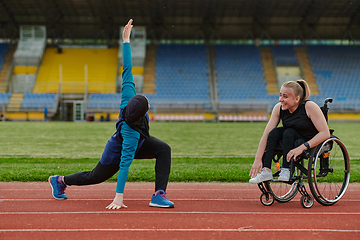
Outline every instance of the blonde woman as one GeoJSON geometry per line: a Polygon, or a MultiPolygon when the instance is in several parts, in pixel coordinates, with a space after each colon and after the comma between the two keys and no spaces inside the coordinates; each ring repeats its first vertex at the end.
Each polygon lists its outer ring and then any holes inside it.
{"type": "Polygon", "coordinates": [[[319,144],[331,136],[330,134],[326,120],[320,108],[316,103],[309,101],[310,91],[308,84],[303,80],[285,82],[280,89],[279,102],[274,107],[269,121],[265,129],[259,144],[255,159],[249,174],[251,176],[250,183],[258,183],[271,180],[272,178],[271,166],[274,150],[281,140],[283,144],[283,162],[278,181],[289,181],[290,177],[290,160],[301,154],[304,150],[309,149],[319,144]],[[296,139],[301,139],[305,142],[299,146],[294,148],[294,143],[296,139]],[[277,127],[281,119],[283,127],[277,127]]]}

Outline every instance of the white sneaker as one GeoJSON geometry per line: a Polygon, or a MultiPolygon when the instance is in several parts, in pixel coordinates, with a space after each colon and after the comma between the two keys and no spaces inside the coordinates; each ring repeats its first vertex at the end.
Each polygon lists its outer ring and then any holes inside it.
{"type": "Polygon", "coordinates": [[[268,170],[265,168],[263,168],[261,172],[256,175],[256,177],[250,179],[249,182],[252,183],[258,183],[271,180],[273,179],[272,172],[268,170]]]}
{"type": "Polygon", "coordinates": [[[281,168],[280,175],[279,173],[278,181],[289,181],[290,179],[290,170],[287,168],[281,168]]]}

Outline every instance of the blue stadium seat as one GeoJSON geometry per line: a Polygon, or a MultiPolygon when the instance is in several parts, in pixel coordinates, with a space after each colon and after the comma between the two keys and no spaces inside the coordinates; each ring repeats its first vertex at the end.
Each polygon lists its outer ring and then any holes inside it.
{"type": "Polygon", "coordinates": [[[299,63],[297,59],[296,53],[293,46],[291,45],[279,45],[275,46],[272,46],[271,49],[273,56],[274,61],[277,66],[299,66],[299,63]]]}
{"type": "Polygon", "coordinates": [[[266,94],[267,90],[263,72],[262,63],[259,50],[255,45],[238,45],[221,44],[215,45],[216,57],[215,61],[216,63],[217,84],[219,97],[219,101],[239,101],[243,100],[246,101],[250,99],[262,100],[266,98],[266,94]]]}
{"type": "MultiPolygon", "coordinates": [[[[354,100],[360,100],[360,71],[358,66],[360,66],[360,50],[357,46],[349,45],[311,45],[307,47],[307,52],[320,93],[319,97],[315,98],[321,103],[326,97],[332,97],[335,101],[354,100]]],[[[314,96],[310,97],[315,99],[314,96]]]]}
{"type": "Polygon", "coordinates": [[[26,109],[32,108],[41,109],[45,107],[50,108],[54,108],[55,106],[55,94],[51,93],[24,93],[23,95],[24,99],[22,101],[22,105],[21,103],[22,108],[28,108],[26,109]]]}
{"type": "Polygon", "coordinates": [[[113,93],[97,93],[95,94],[90,94],[88,98],[89,101],[87,105],[87,108],[92,109],[100,108],[107,109],[120,109],[121,95],[120,93],[111,94],[113,93]]]}
{"type": "Polygon", "coordinates": [[[209,95],[208,72],[207,67],[206,46],[204,45],[190,44],[160,44],[157,50],[157,53],[155,81],[156,87],[155,86],[156,93],[147,95],[150,101],[159,101],[163,100],[174,101],[202,101],[209,102],[210,98],[209,95]]]}

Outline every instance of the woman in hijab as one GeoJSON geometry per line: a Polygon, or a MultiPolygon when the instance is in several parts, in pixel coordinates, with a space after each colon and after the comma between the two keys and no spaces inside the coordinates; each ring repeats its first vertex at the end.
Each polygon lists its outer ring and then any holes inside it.
{"type": "Polygon", "coordinates": [[[49,176],[49,182],[52,189],[52,194],[55,199],[61,200],[66,199],[65,190],[68,185],[84,185],[97,184],[103,182],[111,177],[119,171],[117,182],[115,198],[111,204],[106,207],[108,209],[118,209],[127,207],[123,202],[123,197],[125,185],[128,176],[129,168],[133,159],[156,159],[155,168],[155,192],[152,196],[149,205],[153,207],[166,207],[170,208],[174,207],[174,203],[169,200],[166,196],[166,190],[170,173],[171,159],[171,149],[168,144],[154,137],[149,135],[149,116],[147,112],[150,106],[148,100],[144,95],[136,94],[132,71],[132,62],[130,44],[130,37],[133,21],[131,18],[123,30],[123,49],[122,96],[118,120],[116,124],[116,131],[107,142],[105,149],[100,160],[97,165],[92,171],[80,172],[64,176],[49,176]]]}

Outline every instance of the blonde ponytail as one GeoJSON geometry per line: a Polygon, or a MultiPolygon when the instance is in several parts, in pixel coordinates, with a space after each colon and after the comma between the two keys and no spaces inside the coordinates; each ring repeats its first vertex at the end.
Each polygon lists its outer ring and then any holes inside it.
{"type": "Polygon", "coordinates": [[[282,87],[291,88],[295,91],[294,92],[295,96],[300,96],[300,100],[299,103],[301,104],[305,102],[310,96],[310,89],[306,81],[302,79],[295,81],[288,81],[283,84],[282,87]]]}

